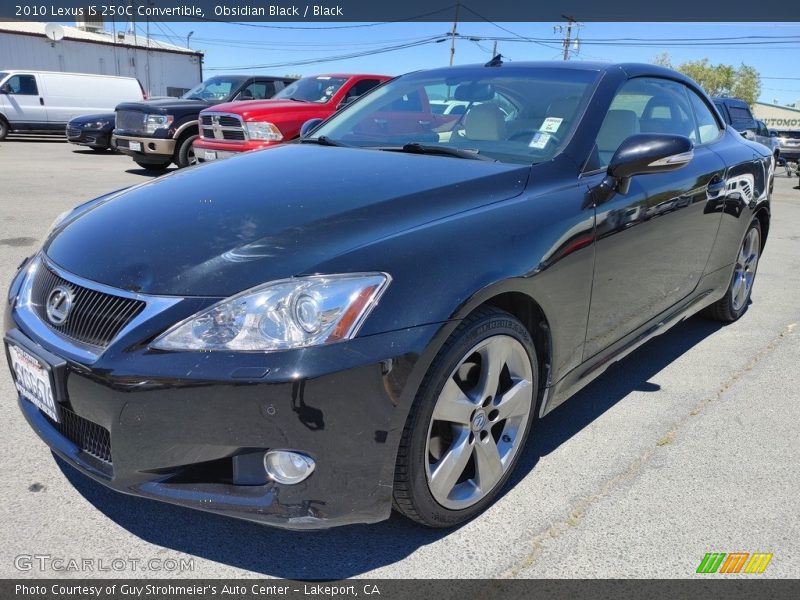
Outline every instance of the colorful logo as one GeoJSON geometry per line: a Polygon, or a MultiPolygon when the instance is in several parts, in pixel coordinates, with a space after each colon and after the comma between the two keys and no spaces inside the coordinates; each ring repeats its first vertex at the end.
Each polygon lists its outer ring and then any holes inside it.
{"type": "Polygon", "coordinates": [[[773,557],[773,553],[707,553],[697,568],[696,572],[704,574],[716,573],[725,574],[736,574],[740,573],[753,574],[759,574],[764,572],[773,557]]]}

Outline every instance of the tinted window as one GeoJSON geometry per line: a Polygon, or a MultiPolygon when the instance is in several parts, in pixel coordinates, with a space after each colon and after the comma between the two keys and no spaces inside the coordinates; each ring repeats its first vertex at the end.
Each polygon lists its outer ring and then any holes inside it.
{"type": "Polygon", "coordinates": [[[211,78],[203,82],[182,96],[185,99],[192,99],[203,100],[210,103],[217,103],[229,100],[231,96],[239,87],[243,79],[242,77],[234,78],[221,76],[211,78]]]}
{"type": "Polygon", "coordinates": [[[381,80],[370,79],[366,79],[360,81],[353,86],[347,93],[346,98],[356,98],[366,93],[381,83],[381,80]]]}
{"type": "Polygon", "coordinates": [[[14,75],[6,82],[10,89],[10,93],[16,95],[38,95],[38,90],[35,77],[32,75],[14,75]]]}
{"type": "Polygon", "coordinates": [[[737,129],[741,129],[752,128],[754,125],[754,120],[752,114],[748,108],[744,107],[728,105],[728,109],[731,119],[732,126],[737,129]]]}
{"type": "Polygon", "coordinates": [[[697,134],[690,136],[690,139],[696,143],[704,144],[716,140],[720,133],[720,129],[719,124],[712,111],[704,101],[692,90],[687,88],[687,93],[694,112],[695,119],[697,124],[697,134]]]}
{"type": "Polygon", "coordinates": [[[620,89],[613,100],[596,139],[597,155],[600,168],[608,165],[614,153],[624,140],[632,135],[640,133],[665,133],[697,138],[697,133],[685,86],[676,82],[653,78],[638,78],[627,81],[620,89]]]}

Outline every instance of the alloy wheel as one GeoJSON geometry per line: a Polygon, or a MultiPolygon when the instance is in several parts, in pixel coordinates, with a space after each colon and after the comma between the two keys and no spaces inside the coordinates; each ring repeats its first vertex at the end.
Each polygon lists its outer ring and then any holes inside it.
{"type": "Polygon", "coordinates": [[[477,503],[495,488],[512,464],[520,448],[534,400],[533,377],[530,359],[523,345],[511,336],[497,335],[482,341],[467,352],[447,379],[436,401],[429,427],[426,445],[426,475],[431,494],[438,503],[448,509],[465,509],[477,503]]]}
{"type": "Polygon", "coordinates": [[[737,257],[731,289],[733,310],[740,311],[749,298],[756,272],[760,253],[760,234],[758,228],[753,227],[748,232],[737,257]]]}

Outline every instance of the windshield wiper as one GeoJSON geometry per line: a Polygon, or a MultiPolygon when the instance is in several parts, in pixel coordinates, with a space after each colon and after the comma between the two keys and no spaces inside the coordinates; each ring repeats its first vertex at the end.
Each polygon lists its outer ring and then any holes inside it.
{"type": "Polygon", "coordinates": [[[290,96],[291,97],[281,98],[283,99],[287,99],[292,101],[301,102],[307,103],[311,101],[299,98],[292,97],[290,96]]]}
{"type": "Polygon", "coordinates": [[[323,135],[318,137],[308,138],[302,138],[299,143],[313,143],[324,146],[341,147],[354,147],[350,145],[333,139],[323,135]]]}
{"type": "Polygon", "coordinates": [[[391,150],[399,150],[406,153],[427,154],[449,156],[472,160],[479,160],[493,162],[497,162],[496,160],[479,154],[479,150],[473,150],[461,149],[435,145],[428,145],[412,142],[404,145],[400,148],[391,150]]]}

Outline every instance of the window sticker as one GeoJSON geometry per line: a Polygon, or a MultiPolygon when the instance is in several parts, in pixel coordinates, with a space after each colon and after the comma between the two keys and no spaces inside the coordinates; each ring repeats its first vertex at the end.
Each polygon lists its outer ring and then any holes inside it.
{"type": "Polygon", "coordinates": [[[547,117],[543,122],[540,130],[545,132],[552,133],[557,132],[563,120],[562,118],[552,117],[547,117]]]}
{"type": "Polygon", "coordinates": [[[530,148],[539,149],[544,149],[547,145],[551,138],[551,136],[549,133],[541,132],[537,132],[533,137],[529,145],[530,148]]]}

